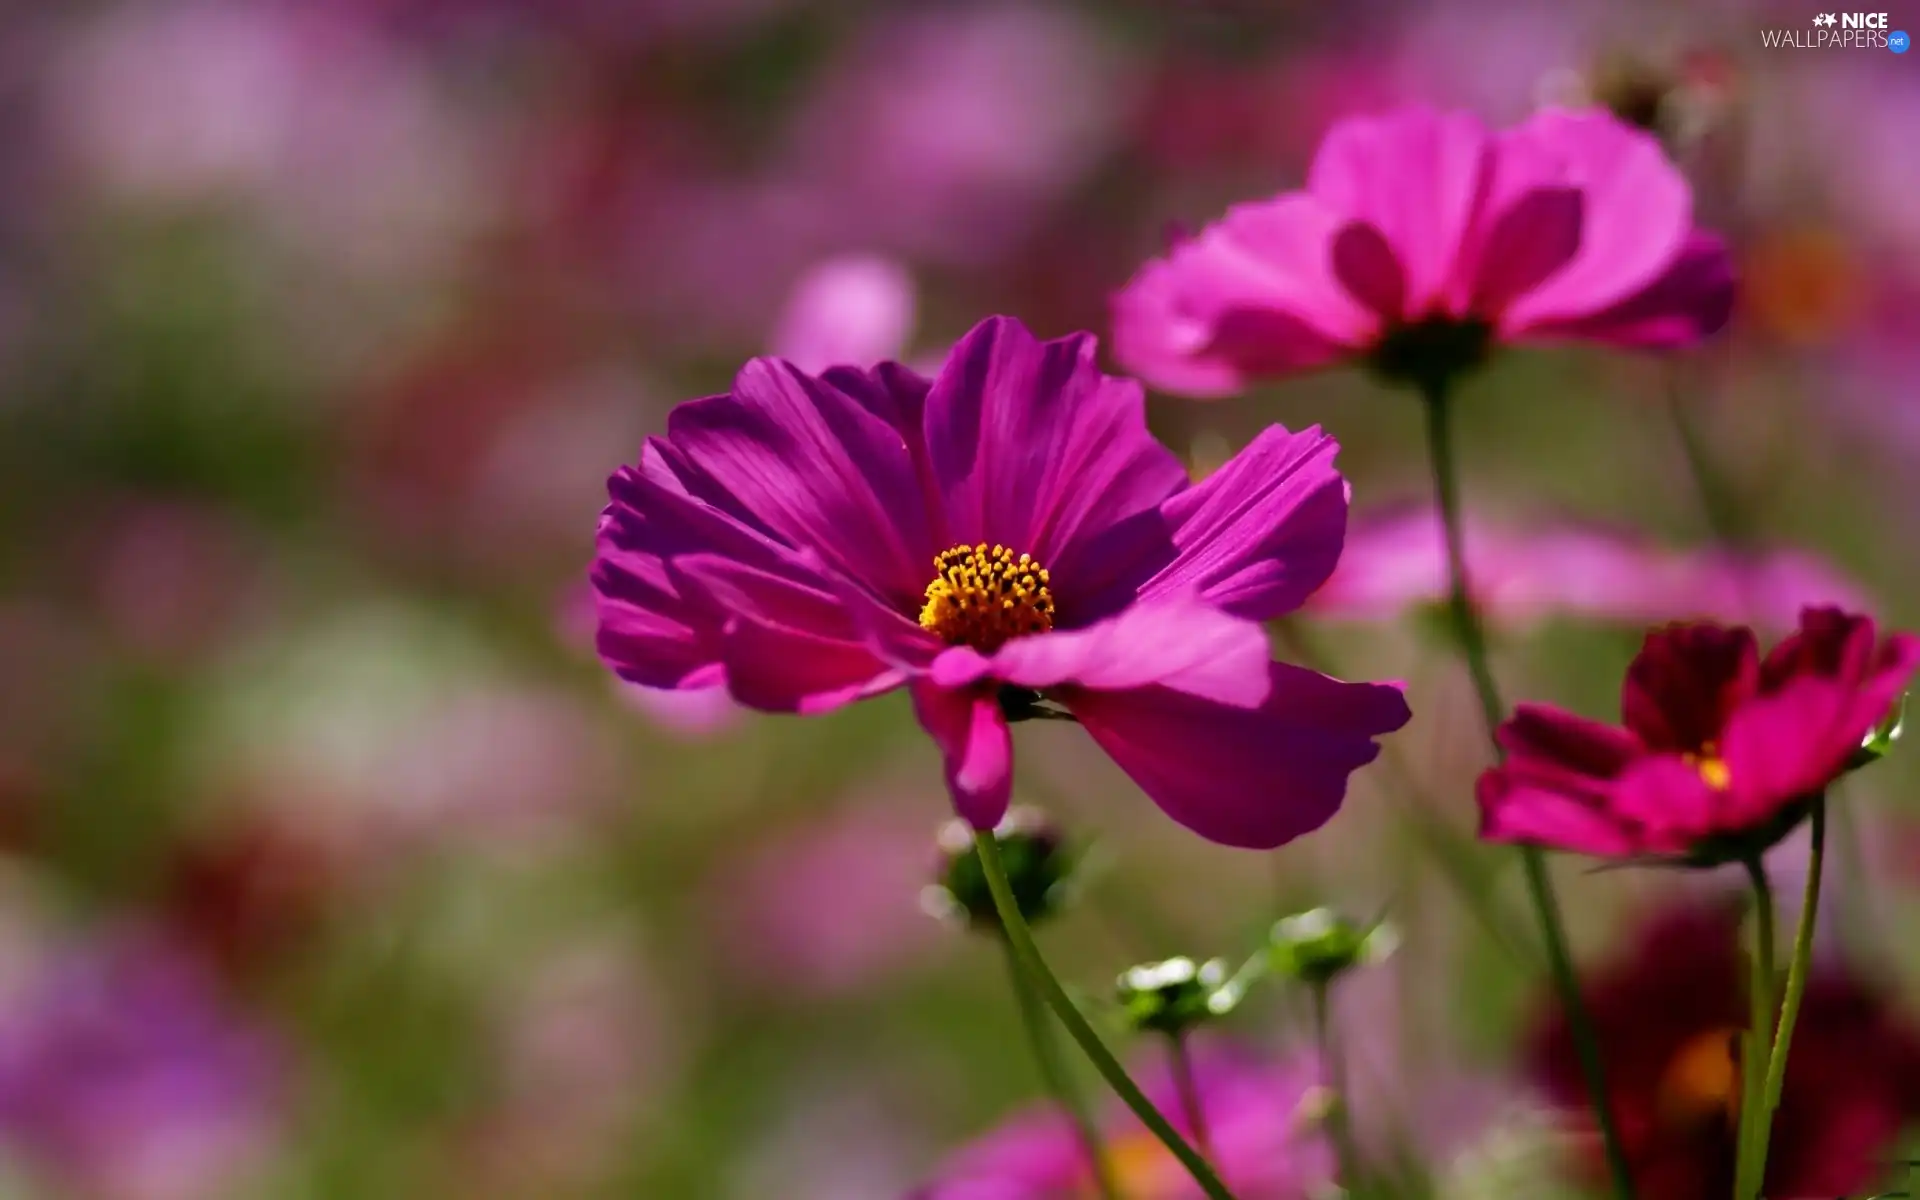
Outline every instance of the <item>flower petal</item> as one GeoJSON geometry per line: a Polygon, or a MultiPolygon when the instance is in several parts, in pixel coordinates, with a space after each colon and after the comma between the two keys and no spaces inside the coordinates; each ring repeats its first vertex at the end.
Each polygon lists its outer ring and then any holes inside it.
{"type": "Polygon", "coordinates": [[[1541,187],[1522,196],[1497,219],[1488,233],[1470,297],[1470,310],[1484,317],[1497,318],[1514,302],[1571,262],[1582,241],[1584,196],[1577,188],[1541,187]]]}
{"type": "Polygon", "coordinates": [[[1346,223],[1341,214],[1307,194],[1291,193],[1266,201],[1236,205],[1220,220],[1172,249],[1165,259],[1148,263],[1116,298],[1115,355],[1122,365],[1160,388],[1197,395],[1231,394],[1248,376],[1311,369],[1343,358],[1373,340],[1381,319],[1352,295],[1335,274],[1334,242],[1346,223]]]}
{"type": "Polygon", "coordinates": [[[1405,270],[1388,241],[1375,227],[1362,221],[1354,221],[1341,228],[1333,241],[1331,259],[1335,275],[1348,292],[1389,324],[1407,318],[1407,282],[1405,270]]]}
{"type": "Polygon", "coordinates": [[[1707,624],[1678,624],[1651,631],[1627,672],[1622,691],[1623,723],[1653,751],[1696,752],[1718,738],[1735,708],[1754,693],[1758,680],[1758,655],[1753,634],[1746,628],[1728,628],[1707,624]]]}
{"type": "Polygon", "coordinates": [[[1407,709],[1396,689],[1364,684],[1343,684],[1274,662],[1269,669],[1274,689],[1260,709],[1236,708],[1159,685],[1121,692],[1074,691],[1062,698],[1098,744],[1174,820],[1211,841],[1233,846],[1268,850],[1323,825],[1341,805],[1350,773],[1374,759],[1379,749],[1373,738],[1405,724],[1407,709]],[[1325,719],[1330,698],[1341,719],[1325,719]]]}
{"type": "Polygon", "coordinates": [[[716,641],[729,688],[739,703],[764,711],[816,714],[897,687],[905,673],[880,660],[868,647],[862,629],[851,619],[835,592],[800,578],[779,575],[717,555],[695,554],[670,559],[667,571],[683,594],[698,597],[712,611],[728,614],[716,641]]]}
{"type": "Polygon", "coordinates": [[[949,690],[925,681],[910,687],[917,718],[943,752],[948,786],[958,814],[976,829],[991,829],[1005,816],[1010,801],[1012,781],[1012,738],[994,691],[949,690]]]}
{"type": "Polygon", "coordinates": [[[1087,690],[1122,691],[1158,684],[1213,702],[1245,708],[1257,707],[1268,697],[1270,650],[1265,632],[1257,623],[1233,617],[1184,595],[1138,605],[1093,626],[1018,638],[987,657],[968,647],[950,648],[932,664],[932,682],[947,688],[966,687],[988,679],[1039,691],[1068,686],[1087,690]]]}
{"type": "Polygon", "coordinates": [[[1334,126],[1317,151],[1308,175],[1308,191],[1336,212],[1367,222],[1382,234],[1405,270],[1407,311],[1422,312],[1439,302],[1472,218],[1488,156],[1489,135],[1477,118],[1465,113],[1444,113],[1416,106],[1384,117],[1347,119],[1334,126]]]}
{"type": "Polygon", "coordinates": [[[1636,349],[1666,349],[1691,345],[1723,329],[1731,314],[1736,289],[1733,261],[1723,241],[1717,235],[1695,231],[1662,273],[1639,291],[1594,313],[1549,320],[1535,319],[1523,328],[1516,321],[1503,329],[1510,335],[1545,339],[1576,338],[1636,349]]]}
{"type": "Polygon", "coordinates": [[[1709,785],[1698,769],[1677,755],[1663,754],[1641,758],[1629,766],[1614,783],[1611,792],[1613,816],[1624,824],[1638,828],[1639,851],[1652,854],[1684,853],[1703,838],[1744,828],[1747,822],[1727,812],[1727,793],[1709,785]]]}
{"type": "Polygon", "coordinates": [[[1116,561],[1107,537],[1118,527],[1141,520],[1188,480],[1184,467],[1146,428],[1143,393],[1137,383],[1101,374],[1094,362],[1094,340],[1086,334],[1043,343],[1011,318],[995,317],[981,323],[957,344],[926,400],[926,439],[931,470],[944,497],[949,532],[956,542],[1001,544],[1032,555],[1050,570],[1057,604],[1071,610],[1075,596],[1095,594],[1134,564],[1116,561]]]}
{"type": "Polygon", "coordinates": [[[1604,794],[1573,792],[1542,785],[1509,771],[1495,768],[1482,773],[1476,788],[1476,800],[1481,813],[1479,837],[1490,842],[1531,845],[1603,857],[1626,857],[1646,852],[1639,832],[1623,825],[1605,802],[1604,794]]]}
{"type": "Polygon", "coordinates": [[[1549,154],[1565,165],[1564,185],[1579,188],[1585,199],[1579,250],[1564,269],[1512,304],[1503,321],[1503,331],[1512,334],[1546,323],[1582,317],[1604,310],[1639,293],[1659,279],[1682,252],[1692,228],[1692,199],[1686,180],[1655,138],[1599,110],[1576,112],[1549,109],[1498,138],[1495,156],[1549,154]]]}
{"type": "Polygon", "coordinates": [[[831,383],[810,377],[778,359],[754,359],[739,373],[733,393],[682,404],[670,415],[668,439],[698,474],[688,487],[705,500],[749,516],[789,546],[812,550],[834,568],[905,604],[926,585],[933,556],[937,553],[910,452],[900,431],[831,383]]]}
{"type": "Polygon", "coordinates": [[[1517,704],[1514,714],[1498,728],[1497,739],[1514,760],[1521,760],[1536,769],[1555,768],[1594,779],[1610,779],[1618,776],[1643,749],[1638,739],[1628,731],[1545,705],[1517,704]]]}
{"type": "Polygon", "coordinates": [[[1341,554],[1348,511],[1348,487],[1332,464],[1339,444],[1316,426],[1296,434],[1272,425],[1212,475],[1162,504],[1161,513],[1171,529],[1174,559],[1138,590],[1142,598],[1189,590],[1235,615],[1264,621],[1294,610],[1330,576],[1341,554]]]}

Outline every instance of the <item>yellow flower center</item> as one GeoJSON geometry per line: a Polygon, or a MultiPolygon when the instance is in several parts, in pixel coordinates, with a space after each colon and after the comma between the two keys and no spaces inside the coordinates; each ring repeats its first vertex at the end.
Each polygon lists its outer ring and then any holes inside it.
{"type": "Polygon", "coordinates": [[[1661,1078],[1657,1094],[1658,1112],[1663,1119],[1677,1125],[1693,1125],[1703,1118],[1724,1119],[1730,1128],[1737,1123],[1741,1097],[1740,1032],[1732,1029],[1715,1029],[1692,1038],[1674,1055],[1661,1078]]]}
{"type": "Polygon", "coordinates": [[[1698,772],[1702,779],[1713,789],[1723,791],[1729,787],[1731,778],[1730,767],[1720,755],[1716,743],[1709,742],[1697,753],[1686,753],[1682,758],[1698,772]]]}
{"type": "Polygon", "coordinates": [[[926,601],[919,616],[919,624],[951,645],[967,645],[989,654],[1016,637],[1049,631],[1053,627],[1054,603],[1049,587],[1049,572],[1027,553],[1017,555],[1004,545],[957,545],[935,557],[936,578],[925,588],[926,601]]]}

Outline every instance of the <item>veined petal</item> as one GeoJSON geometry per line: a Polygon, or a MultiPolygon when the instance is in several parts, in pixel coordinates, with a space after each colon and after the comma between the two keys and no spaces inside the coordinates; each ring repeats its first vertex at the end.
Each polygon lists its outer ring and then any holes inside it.
{"type": "Polygon", "coordinates": [[[911,453],[899,430],[829,382],[810,377],[779,360],[757,359],[741,371],[732,394],[681,404],[669,417],[669,441],[705,479],[789,546],[811,550],[833,567],[882,593],[906,603],[924,586],[931,557],[937,553],[911,453]]]}
{"type": "Polygon", "coordinates": [[[1333,572],[1344,541],[1348,508],[1347,482],[1332,466],[1339,445],[1316,426],[1296,434],[1272,425],[1206,480],[1170,498],[1161,508],[1174,548],[1173,560],[1139,589],[1142,598],[1188,590],[1234,614],[1261,621],[1297,609],[1333,572]]]}

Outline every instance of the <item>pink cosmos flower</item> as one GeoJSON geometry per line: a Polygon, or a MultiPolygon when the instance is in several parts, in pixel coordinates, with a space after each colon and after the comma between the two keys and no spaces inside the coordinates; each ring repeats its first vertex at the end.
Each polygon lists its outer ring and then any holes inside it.
{"type": "Polygon", "coordinates": [[[1692,344],[1725,324],[1733,297],[1730,258],[1718,237],[1694,229],[1689,186],[1654,138],[1601,111],[1546,110],[1516,128],[1491,134],[1474,116],[1414,107],[1384,117],[1351,119],[1334,126],[1314,157],[1305,190],[1242,205],[1141,269],[1115,300],[1115,350],[1128,369],[1167,391],[1202,397],[1235,394],[1251,379],[1364,358],[1392,379],[1425,383],[1471,367],[1493,344],[1568,338],[1650,349],[1692,344]]]}
{"type": "Polygon", "coordinates": [[[1711,861],[1717,848],[1778,840],[1802,813],[1805,803],[1841,775],[1867,735],[1888,715],[1920,661],[1920,639],[1898,633],[1878,641],[1873,620],[1831,608],[1811,608],[1803,612],[1799,629],[1761,660],[1751,630],[1706,624],[1676,625],[1652,632],[1626,674],[1622,697],[1623,729],[1545,706],[1522,705],[1498,732],[1509,759],[1481,776],[1478,787],[1483,837],[1496,841],[1530,843],[1601,856],[1680,855],[1711,861]]]}
{"type": "Polygon", "coordinates": [[[868,365],[882,360],[902,357],[916,317],[917,296],[913,280],[906,268],[893,259],[872,255],[847,255],[826,260],[811,268],[796,285],[772,335],[772,351],[805,372],[819,372],[836,365],[868,365]]]}
{"type": "Polygon", "coordinates": [[[1338,446],[1316,428],[1297,434],[1273,426],[1205,482],[1193,486],[1178,459],[1148,434],[1140,386],[1098,372],[1090,335],[1042,342],[1011,318],[989,318],[961,340],[933,381],[893,363],[810,376],[781,360],[755,359],[738,376],[732,393],[682,404],[634,465],[611,477],[592,576],[599,603],[599,653],[622,678],[651,687],[699,688],[725,682],[739,702],[769,712],[819,713],[905,685],[922,724],[942,750],[955,807],[977,828],[991,828],[1006,811],[1011,787],[1011,720],[1070,714],[1170,816],[1214,842],[1271,848],[1320,825],[1339,807],[1348,775],[1379,752],[1372,738],[1400,727],[1410,716],[1397,686],[1345,683],[1270,660],[1260,621],[1294,609],[1333,569],[1344,533],[1347,487],[1330,462],[1338,446]]]}
{"type": "MultiPolygon", "coordinates": [[[[1558,614],[1637,625],[1698,618],[1790,630],[1807,604],[1830,604],[1855,610],[1868,607],[1863,591],[1817,557],[1792,550],[1679,549],[1661,546],[1625,530],[1580,523],[1526,532],[1469,518],[1466,543],[1469,572],[1478,607],[1493,623],[1525,627],[1558,614]]],[[[1338,568],[1304,607],[1314,617],[1366,621],[1395,619],[1416,606],[1444,604],[1448,591],[1446,552],[1439,517],[1430,507],[1382,512],[1353,521],[1338,568]]]]}
{"type": "MultiPolygon", "coordinates": [[[[1262,1062],[1251,1058],[1222,1056],[1198,1060],[1194,1075],[1215,1164],[1224,1181],[1239,1200],[1303,1200],[1322,1193],[1331,1182],[1333,1167],[1331,1150],[1315,1132],[1311,1099],[1317,1068],[1304,1061],[1262,1062]]],[[[963,1150],[937,1172],[938,1181],[914,1194],[912,1200],[1057,1200],[1095,1194],[1086,1155],[1067,1120],[1053,1110],[1024,1114],[963,1150]]],[[[1130,1113],[1105,1123],[1104,1153],[1120,1194],[1132,1200],[1195,1200],[1202,1195],[1184,1169],[1130,1113]]],[[[1184,1135],[1193,1137],[1171,1078],[1164,1072],[1144,1085],[1149,1097],[1184,1135]]]]}

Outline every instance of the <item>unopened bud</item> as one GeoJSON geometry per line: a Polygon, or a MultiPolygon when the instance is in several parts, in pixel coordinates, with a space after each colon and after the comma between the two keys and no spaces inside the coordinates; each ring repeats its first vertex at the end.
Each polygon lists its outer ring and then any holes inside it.
{"type": "Polygon", "coordinates": [[[1216,958],[1199,965],[1187,957],[1175,957],[1161,962],[1138,965],[1124,972],[1117,981],[1116,995],[1131,1028],[1177,1036],[1232,1007],[1218,1004],[1216,999],[1229,979],[1225,961],[1216,958]]]}
{"type": "Polygon", "coordinates": [[[1276,973],[1313,985],[1324,985],[1348,969],[1383,959],[1397,946],[1397,934],[1383,922],[1365,928],[1323,907],[1282,919],[1273,926],[1269,939],[1270,964],[1276,973]]]}
{"type": "MultiPolygon", "coordinates": [[[[992,830],[1019,914],[1032,925],[1056,913],[1065,904],[1076,859],[1053,823],[1036,809],[1015,808],[992,830]]],[[[987,931],[998,931],[1002,924],[975,845],[973,827],[956,819],[945,824],[939,832],[940,880],[923,892],[923,908],[935,915],[987,931]]]]}

